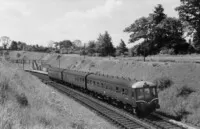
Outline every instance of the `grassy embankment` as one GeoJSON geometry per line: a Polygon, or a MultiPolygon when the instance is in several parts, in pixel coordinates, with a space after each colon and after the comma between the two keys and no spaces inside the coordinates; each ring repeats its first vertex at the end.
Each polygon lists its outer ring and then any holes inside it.
{"type": "MultiPolygon", "coordinates": [[[[119,57],[115,58],[88,57],[84,58],[77,55],[62,55],[60,64],[61,68],[75,69],[76,70],[94,72],[118,76],[129,77],[133,79],[140,80],[147,80],[158,83],[158,87],[164,87],[159,92],[159,96],[161,108],[160,110],[165,113],[171,115],[175,116],[183,121],[191,123],[195,125],[200,126],[200,84],[199,80],[200,76],[200,55],[171,56],[166,56],[166,55],[146,57],[147,62],[143,62],[143,58],[141,57],[123,58],[119,57]]],[[[59,63],[56,53],[52,55],[48,55],[43,58],[49,64],[58,67],[59,63]]],[[[29,53],[26,53],[28,58],[29,53]]],[[[16,57],[15,55],[12,57],[16,57]]]]}
{"type": "MultiPolygon", "coordinates": [[[[200,76],[200,63],[194,63],[191,59],[183,57],[166,57],[166,60],[152,57],[148,62],[137,61],[133,59],[124,59],[92,57],[87,57],[85,58],[78,56],[63,55],[61,58],[61,68],[75,69],[75,70],[95,72],[117,76],[124,77],[129,77],[138,81],[143,80],[148,80],[157,83],[158,87],[160,88],[159,92],[159,96],[161,108],[160,111],[173,116],[183,121],[190,123],[194,125],[200,126],[200,89],[199,84],[200,84],[199,80],[200,76]]],[[[50,57],[46,62],[58,68],[58,60],[56,60],[56,55],[50,57]]],[[[195,58],[196,62],[200,59],[197,55],[195,58]]]]}
{"type": "Polygon", "coordinates": [[[92,129],[97,128],[105,128],[109,129],[114,127],[107,123],[90,111],[76,102],[68,98],[62,94],[42,83],[35,77],[16,68],[13,68],[13,65],[4,62],[3,64],[1,61],[0,66],[0,129],[23,129],[21,128],[29,129],[74,129],[72,128],[79,129],[88,128],[92,129]]]}

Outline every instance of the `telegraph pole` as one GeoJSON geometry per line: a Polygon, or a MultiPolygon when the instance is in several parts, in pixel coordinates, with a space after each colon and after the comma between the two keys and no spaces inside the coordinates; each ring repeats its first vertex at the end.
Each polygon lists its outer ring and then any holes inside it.
{"type": "Polygon", "coordinates": [[[84,45],[84,60],[85,58],[85,53],[86,55],[85,50],[85,42],[84,45]]]}
{"type": "Polygon", "coordinates": [[[60,61],[61,55],[58,55],[57,58],[59,62],[58,61],[59,65],[59,69],[60,67],[60,61]]]}

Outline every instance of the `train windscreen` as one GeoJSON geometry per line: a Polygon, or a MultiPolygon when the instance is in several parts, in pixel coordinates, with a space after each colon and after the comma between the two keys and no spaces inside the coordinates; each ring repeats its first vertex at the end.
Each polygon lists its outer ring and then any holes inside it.
{"type": "Polygon", "coordinates": [[[137,99],[141,100],[146,98],[147,99],[153,98],[157,96],[156,88],[152,87],[150,88],[144,88],[136,89],[136,93],[137,99]]]}

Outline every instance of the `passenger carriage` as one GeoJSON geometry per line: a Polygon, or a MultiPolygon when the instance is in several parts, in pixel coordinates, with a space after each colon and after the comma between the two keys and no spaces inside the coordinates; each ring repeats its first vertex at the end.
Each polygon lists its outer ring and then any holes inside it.
{"type": "Polygon", "coordinates": [[[141,114],[145,116],[152,112],[157,108],[159,108],[158,97],[156,86],[156,85],[150,82],[146,81],[141,81],[137,82],[117,77],[103,75],[78,71],[55,68],[50,67],[48,70],[48,76],[52,79],[63,83],[64,82],[72,85],[77,88],[82,90],[88,93],[92,93],[93,95],[102,97],[104,100],[108,100],[111,103],[115,102],[118,106],[122,106],[129,110],[134,111],[139,115],[141,115],[141,114]]]}
{"type": "Polygon", "coordinates": [[[62,71],[65,69],[62,69],[54,67],[49,67],[48,70],[48,75],[50,79],[58,81],[62,81],[63,80],[62,77],[62,71]]]}
{"type": "Polygon", "coordinates": [[[85,72],[83,72],[72,70],[64,70],[63,73],[63,81],[73,85],[82,89],[83,89],[87,88],[85,86],[86,80],[86,76],[89,74],[85,72]]]}

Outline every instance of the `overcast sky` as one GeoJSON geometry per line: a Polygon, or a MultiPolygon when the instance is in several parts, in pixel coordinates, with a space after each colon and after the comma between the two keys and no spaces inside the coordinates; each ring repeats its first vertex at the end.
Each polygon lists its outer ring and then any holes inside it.
{"type": "Polygon", "coordinates": [[[143,16],[148,16],[149,13],[153,11],[154,7],[158,4],[162,4],[164,8],[167,15],[173,17],[177,17],[177,12],[173,9],[179,5],[180,5],[180,0],[0,0],[0,36],[9,36],[13,40],[26,42],[28,44],[32,44],[47,45],[50,40],[56,41],[60,41],[66,39],[72,40],[79,39],[83,42],[87,42],[89,40],[96,40],[101,32],[102,34],[107,30],[111,36],[113,41],[114,45],[118,45],[121,38],[127,43],[128,43],[129,34],[123,32],[124,29],[134,22],[134,20],[143,16]]]}

